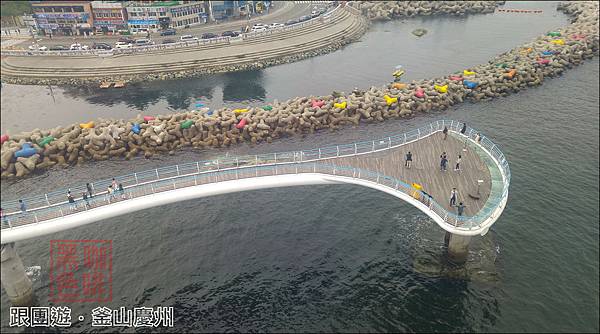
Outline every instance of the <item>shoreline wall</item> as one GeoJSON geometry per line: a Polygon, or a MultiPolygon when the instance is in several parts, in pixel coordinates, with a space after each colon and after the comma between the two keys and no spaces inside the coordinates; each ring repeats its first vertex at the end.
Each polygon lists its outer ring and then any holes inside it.
{"type": "Polygon", "coordinates": [[[383,121],[390,118],[408,117],[414,113],[445,109],[452,105],[466,101],[480,101],[515,93],[527,87],[539,85],[547,78],[558,76],[564,71],[599,53],[598,24],[598,2],[569,2],[560,4],[557,8],[573,18],[571,24],[499,55],[487,62],[444,77],[418,80],[407,83],[393,83],[347,94],[335,92],[331,95],[316,97],[296,97],[283,102],[275,101],[266,106],[234,110],[223,108],[209,112],[204,110],[164,115],[148,121],[140,115],[132,120],[99,120],[94,124],[78,124],[46,130],[37,129],[2,139],[2,148],[0,157],[2,177],[21,177],[37,170],[43,170],[54,165],[67,166],[91,160],[104,160],[116,157],[128,159],[142,154],[147,157],[163,153],[171,154],[183,147],[203,148],[228,146],[242,142],[257,143],[300,133],[311,133],[324,128],[337,129],[347,125],[383,121]],[[24,150],[32,156],[15,158],[15,154],[22,155],[24,150]]]}

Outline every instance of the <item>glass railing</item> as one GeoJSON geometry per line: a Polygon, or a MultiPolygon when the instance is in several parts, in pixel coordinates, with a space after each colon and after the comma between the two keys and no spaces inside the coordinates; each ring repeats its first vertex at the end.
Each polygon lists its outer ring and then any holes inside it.
{"type": "Polygon", "coordinates": [[[405,193],[422,202],[447,223],[457,228],[470,230],[478,227],[493,215],[507,198],[510,179],[510,170],[506,159],[498,147],[488,138],[480,134],[480,141],[476,142],[475,137],[478,132],[468,127],[465,135],[470,139],[469,144],[482,149],[488,160],[487,165],[491,168],[497,168],[501,176],[495,180],[493,176],[491,192],[483,208],[474,216],[460,216],[448,211],[430,198],[403,181],[379,173],[358,168],[337,166],[321,160],[359,155],[387,150],[415,141],[442,130],[446,126],[452,133],[459,133],[462,122],[439,120],[428,125],[402,134],[384,137],[376,140],[297,151],[234,157],[194,162],[124,175],[115,178],[116,182],[122,184],[124,189],[122,193],[117,191],[111,195],[107,190],[112,183],[112,178],[90,183],[94,196],[85,200],[79,197],[88,190],[84,184],[24,199],[27,211],[21,212],[19,208],[20,203],[16,200],[2,202],[2,207],[6,213],[1,224],[3,229],[32,224],[100,207],[124,200],[191,186],[254,177],[306,173],[317,173],[354,178],[376,183],[405,193]],[[68,203],[66,196],[68,190],[79,199],[74,203],[68,203]],[[494,182],[500,185],[501,189],[495,189],[494,182]]]}

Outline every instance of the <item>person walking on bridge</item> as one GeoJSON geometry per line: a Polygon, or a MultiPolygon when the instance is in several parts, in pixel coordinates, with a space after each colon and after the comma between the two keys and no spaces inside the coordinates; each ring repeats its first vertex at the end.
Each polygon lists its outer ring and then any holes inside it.
{"type": "Polygon", "coordinates": [[[465,135],[467,128],[467,124],[465,123],[463,123],[463,126],[460,132],[462,135],[465,135]]]}
{"type": "Polygon", "coordinates": [[[446,152],[443,152],[441,156],[440,157],[440,171],[446,171],[447,167],[447,165],[448,161],[446,152]]]}
{"type": "Polygon", "coordinates": [[[25,213],[27,210],[25,203],[20,199],[18,201],[20,204],[20,209],[22,213],[25,213]]]}
{"type": "Polygon", "coordinates": [[[446,140],[448,135],[448,130],[447,126],[444,126],[443,132],[444,136],[443,140],[446,140]]]}
{"type": "Polygon", "coordinates": [[[409,168],[410,169],[412,161],[412,153],[409,151],[406,155],[405,163],[405,167],[409,168]]]}
{"type": "Polygon", "coordinates": [[[90,207],[90,205],[88,197],[86,192],[82,192],[82,198],[84,202],[84,205],[86,209],[90,207]]]}
{"type": "Polygon", "coordinates": [[[464,212],[464,210],[466,206],[462,204],[464,203],[463,202],[459,202],[459,205],[455,206],[457,207],[457,214],[458,216],[462,216],[464,212]]]}
{"type": "Polygon", "coordinates": [[[91,183],[86,183],[87,193],[88,191],[89,197],[90,198],[94,197],[93,196],[93,190],[91,185],[89,184],[91,183]]]}
{"type": "Polygon", "coordinates": [[[114,197],[114,187],[113,189],[112,185],[109,185],[107,189],[108,202],[110,203],[110,202],[114,197]]]}
{"type": "Polygon", "coordinates": [[[457,160],[456,159],[456,163],[454,171],[458,171],[460,170],[461,156],[459,153],[457,160]]]}
{"type": "Polygon", "coordinates": [[[125,199],[124,189],[122,183],[119,183],[118,188],[118,190],[120,194],[122,199],[125,199]]]}
{"type": "Polygon", "coordinates": [[[0,210],[0,215],[2,218],[2,222],[7,223],[8,225],[8,221],[3,209],[1,207],[0,210]]]}
{"type": "Polygon", "coordinates": [[[74,197],[72,195],[70,190],[69,189],[67,196],[67,197],[69,204],[70,210],[72,211],[77,208],[76,207],[74,197]]]}
{"type": "Polygon", "coordinates": [[[453,188],[450,195],[450,207],[455,206],[457,197],[457,192],[456,188],[453,188]]]}

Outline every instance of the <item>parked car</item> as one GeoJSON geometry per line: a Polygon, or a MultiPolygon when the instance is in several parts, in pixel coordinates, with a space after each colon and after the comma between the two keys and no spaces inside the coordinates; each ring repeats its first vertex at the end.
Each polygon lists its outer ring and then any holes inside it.
{"type": "Polygon", "coordinates": [[[312,17],[309,15],[303,15],[305,16],[301,16],[298,20],[298,22],[303,22],[311,19],[312,17]]]}
{"type": "Polygon", "coordinates": [[[27,48],[31,51],[48,51],[48,47],[44,46],[39,46],[38,44],[34,44],[32,45],[31,45],[27,48]]]}
{"type": "Polygon", "coordinates": [[[197,37],[190,35],[184,35],[180,37],[180,40],[183,41],[191,41],[198,40],[198,37],[197,37]]]}
{"type": "Polygon", "coordinates": [[[205,33],[203,34],[202,35],[202,39],[209,39],[219,37],[216,34],[212,33],[205,33]]]}
{"type": "Polygon", "coordinates": [[[163,30],[160,32],[160,36],[176,35],[176,30],[171,28],[163,30]]]}
{"type": "Polygon", "coordinates": [[[127,37],[122,37],[118,39],[118,42],[128,43],[132,44],[135,43],[135,40],[131,38],[127,37]]]}
{"type": "Polygon", "coordinates": [[[224,31],[226,32],[223,32],[221,36],[225,37],[229,36],[227,37],[235,37],[239,36],[239,32],[228,31],[224,31]]]}
{"type": "Polygon", "coordinates": [[[292,25],[297,23],[300,21],[297,19],[292,19],[288,20],[285,24],[286,25],[292,25]]]}
{"type": "Polygon", "coordinates": [[[255,26],[252,28],[252,32],[262,32],[267,31],[267,28],[264,26],[255,26]]]}
{"type": "Polygon", "coordinates": [[[127,49],[132,48],[133,44],[132,43],[128,43],[119,41],[115,43],[115,49],[127,49]]]}
{"type": "Polygon", "coordinates": [[[63,45],[54,45],[49,48],[50,51],[61,51],[68,50],[70,49],[63,45]]]}
{"type": "Polygon", "coordinates": [[[112,48],[109,44],[105,43],[94,43],[91,48],[93,49],[100,50],[112,50],[112,48]]]}
{"type": "Polygon", "coordinates": [[[177,42],[173,39],[164,39],[162,42],[162,44],[172,44],[177,42]]]}
{"type": "Polygon", "coordinates": [[[70,49],[71,50],[87,50],[90,48],[86,45],[82,45],[79,43],[78,43],[71,44],[70,49]]]}
{"type": "Polygon", "coordinates": [[[272,23],[269,25],[270,29],[275,29],[284,27],[286,25],[279,23],[272,23]]]}
{"type": "Polygon", "coordinates": [[[140,38],[142,39],[137,39],[133,45],[138,46],[145,46],[152,45],[155,43],[151,40],[146,38],[140,38]]]}

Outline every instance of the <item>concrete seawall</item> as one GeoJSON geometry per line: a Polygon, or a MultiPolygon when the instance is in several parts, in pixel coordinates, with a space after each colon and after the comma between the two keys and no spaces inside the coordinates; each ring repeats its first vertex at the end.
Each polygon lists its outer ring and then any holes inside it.
{"type": "Polygon", "coordinates": [[[392,118],[406,117],[418,112],[443,109],[466,100],[477,101],[508,95],[530,86],[539,85],[547,78],[559,75],[564,71],[599,53],[598,2],[570,2],[560,4],[559,9],[572,17],[571,24],[499,55],[487,62],[444,77],[414,81],[405,84],[393,83],[347,94],[342,93],[324,96],[295,98],[282,102],[275,101],[263,107],[233,110],[225,108],[209,112],[205,110],[160,116],[152,120],[144,120],[141,115],[132,120],[99,120],[93,126],[76,124],[47,130],[38,129],[3,139],[1,157],[2,177],[21,177],[34,171],[56,165],[66,166],[91,160],[103,160],[115,157],[131,158],[139,154],[149,157],[155,154],[172,153],[179,148],[191,146],[198,148],[227,146],[245,141],[255,143],[272,140],[283,136],[313,132],[325,128],[336,129],[349,124],[357,125],[362,122],[374,122],[392,118]],[[27,142],[31,143],[30,157],[15,158],[15,152],[20,151],[27,142]]]}

